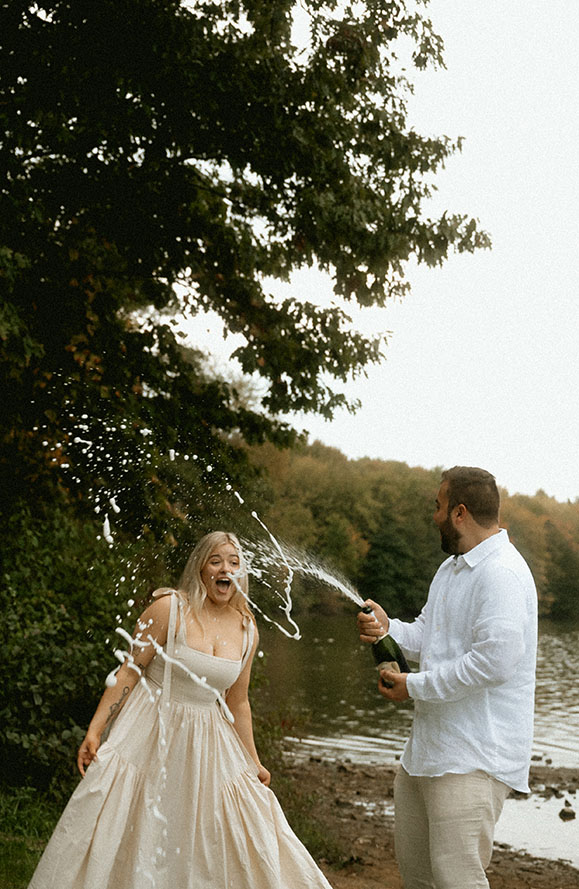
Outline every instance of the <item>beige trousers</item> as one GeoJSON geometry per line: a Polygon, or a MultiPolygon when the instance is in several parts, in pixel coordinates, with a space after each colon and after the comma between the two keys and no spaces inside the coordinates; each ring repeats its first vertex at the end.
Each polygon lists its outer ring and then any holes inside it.
{"type": "Polygon", "coordinates": [[[400,767],[394,783],[395,815],[395,838],[396,854],[405,889],[489,889],[485,871],[491,860],[494,829],[510,790],[508,786],[482,771],[477,771],[466,774],[448,774],[438,777],[413,777],[400,767]]]}

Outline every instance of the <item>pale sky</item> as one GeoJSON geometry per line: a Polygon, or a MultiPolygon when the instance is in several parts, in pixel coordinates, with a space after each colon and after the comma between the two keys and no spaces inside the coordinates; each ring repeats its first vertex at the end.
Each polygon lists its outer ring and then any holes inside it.
{"type": "MultiPolygon", "coordinates": [[[[579,1],[560,0],[432,0],[427,11],[445,42],[447,70],[414,74],[416,93],[411,105],[411,121],[422,135],[465,136],[465,145],[436,180],[439,190],[431,211],[432,216],[446,209],[476,216],[493,239],[493,250],[451,257],[442,269],[409,268],[412,291],[401,304],[355,313],[355,325],[366,331],[391,330],[386,362],[348,386],[347,392],[363,402],[355,417],[342,411],[330,424],[317,417],[293,417],[296,426],[353,458],[368,456],[424,466],[479,465],[491,471],[510,492],[535,493],[539,487],[561,500],[579,498],[579,207],[579,1]]],[[[332,298],[331,281],[313,270],[295,275],[290,289],[302,299],[323,302],[332,298]]],[[[236,344],[220,340],[222,326],[207,318],[196,322],[192,341],[227,357],[236,344]]]]}

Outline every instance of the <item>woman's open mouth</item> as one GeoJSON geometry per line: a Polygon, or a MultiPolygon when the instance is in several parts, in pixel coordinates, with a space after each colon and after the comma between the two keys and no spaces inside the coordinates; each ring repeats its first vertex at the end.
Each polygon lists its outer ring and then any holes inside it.
{"type": "Polygon", "coordinates": [[[228,578],[222,578],[215,581],[216,588],[223,592],[229,592],[231,585],[231,580],[228,578]]]}

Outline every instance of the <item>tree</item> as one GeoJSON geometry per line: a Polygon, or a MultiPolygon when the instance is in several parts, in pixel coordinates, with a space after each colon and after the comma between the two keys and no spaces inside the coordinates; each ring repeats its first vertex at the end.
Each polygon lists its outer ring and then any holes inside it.
{"type": "Polygon", "coordinates": [[[416,67],[442,63],[442,44],[428,21],[402,0],[363,0],[354,11],[333,1],[310,0],[299,5],[309,15],[310,41],[304,52],[291,43],[295,0],[226,0],[220,3],[171,0],[12,0],[1,5],[0,112],[5,135],[0,150],[0,381],[7,394],[1,460],[18,468],[10,477],[13,494],[46,477],[49,464],[83,463],[70,431],[84,414],[115,424],[123,417],[134,432],[149,427],[167,448],[176,442],[235,472],[241,463],[230,437],[239,432],[246,441],[292,442],[296,433],[273,415],[293,409],[330,414],[347,400],[331,384],[380,359],[382,341],[353,331],[343,305],[320,309],[296,297],[276,301],[267,291],[267,277],[288,279],[292,271],[316,263],[333,275],[337,299],[371,306],[405,290],[404,263],[412,256],[431,265],[442,262],[451,248],[462,251],[489,245],[487,236],[465,215],[425,219],[422,207],[432,188],[432,177],[460,143],[422,137],[406,126],[406,81],[396,68],[397,38],[412,39],[416,67]],[[244,409],[231,386],[207,377],[200,354],[183,349],[175,332],[175,314],[215,309],[227,330],[244,336],[237,355],[244,372],[260,374],[266,384],[260,411],[244,409]],[[47,460],[43,440],[63,453],[63,460],[47,460]]]}
{"type": "Polygon", "coordinates": [[[550,613],[553,618],[563,620],[576,619],[579,615],[579,553],[565,534],[552,521],[546,520],[545,528],[548,556],[548,561],[546,575],[546,596],[551,602],[551,608],[550,613]]]}
{"type": "Polygon", "coordinates": [[[430,472],[398,463],[384,463],[384,475],[375,499],[381,504],[377,528],[369,538],[369,551],[360,573],[359,586],[363,595],[377,600],[394,616],[405,618],[415,617],[424,605],[431,580],[442,559],[439,540],[432,522],[432,499],[437,487],[440,473],[436,469],[430,472]]]}
{"type": "Polygon", "coordinates": [[[381,511],[379,528],[370,541],[370,547],[360,575],[359,588],[362,595],[377,601],[393,616],[414,616],[417,612],[416,604],[412,599],[412,589],[411,578],[414,573],[414,562],[411,543],[405,529],[395,520],[392,504],[385,501],[381,511]]]}

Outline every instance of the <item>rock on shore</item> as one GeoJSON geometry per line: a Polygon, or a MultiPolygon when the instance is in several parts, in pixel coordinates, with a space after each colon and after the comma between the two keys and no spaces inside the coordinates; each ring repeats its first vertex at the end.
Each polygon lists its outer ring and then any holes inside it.
{"type": "MultiPolygon", "coordinates": [[[[394,769],[388,766],[364,765],[331,762],[313,757],[305,761],[295,762],[290,768],[297,778],[313,791],[316,798],[315,817],[338,837],[344,853],[343,866],[337,870],[322,861],[322,867],[334,889],[403,889],[394,855],[393,828],[393,789],[394,769]]],[[[579,889],[579,871],[564,862],[541,859],[518,853],[504,846],[497,846],[488,873],[491,889],[579,889]]],[[[544,766],[532,766],[530,783],[532,792],[544,796],[556,796],[560,798],[579,789],[579,770],[555,769],[544,766]]]]}

